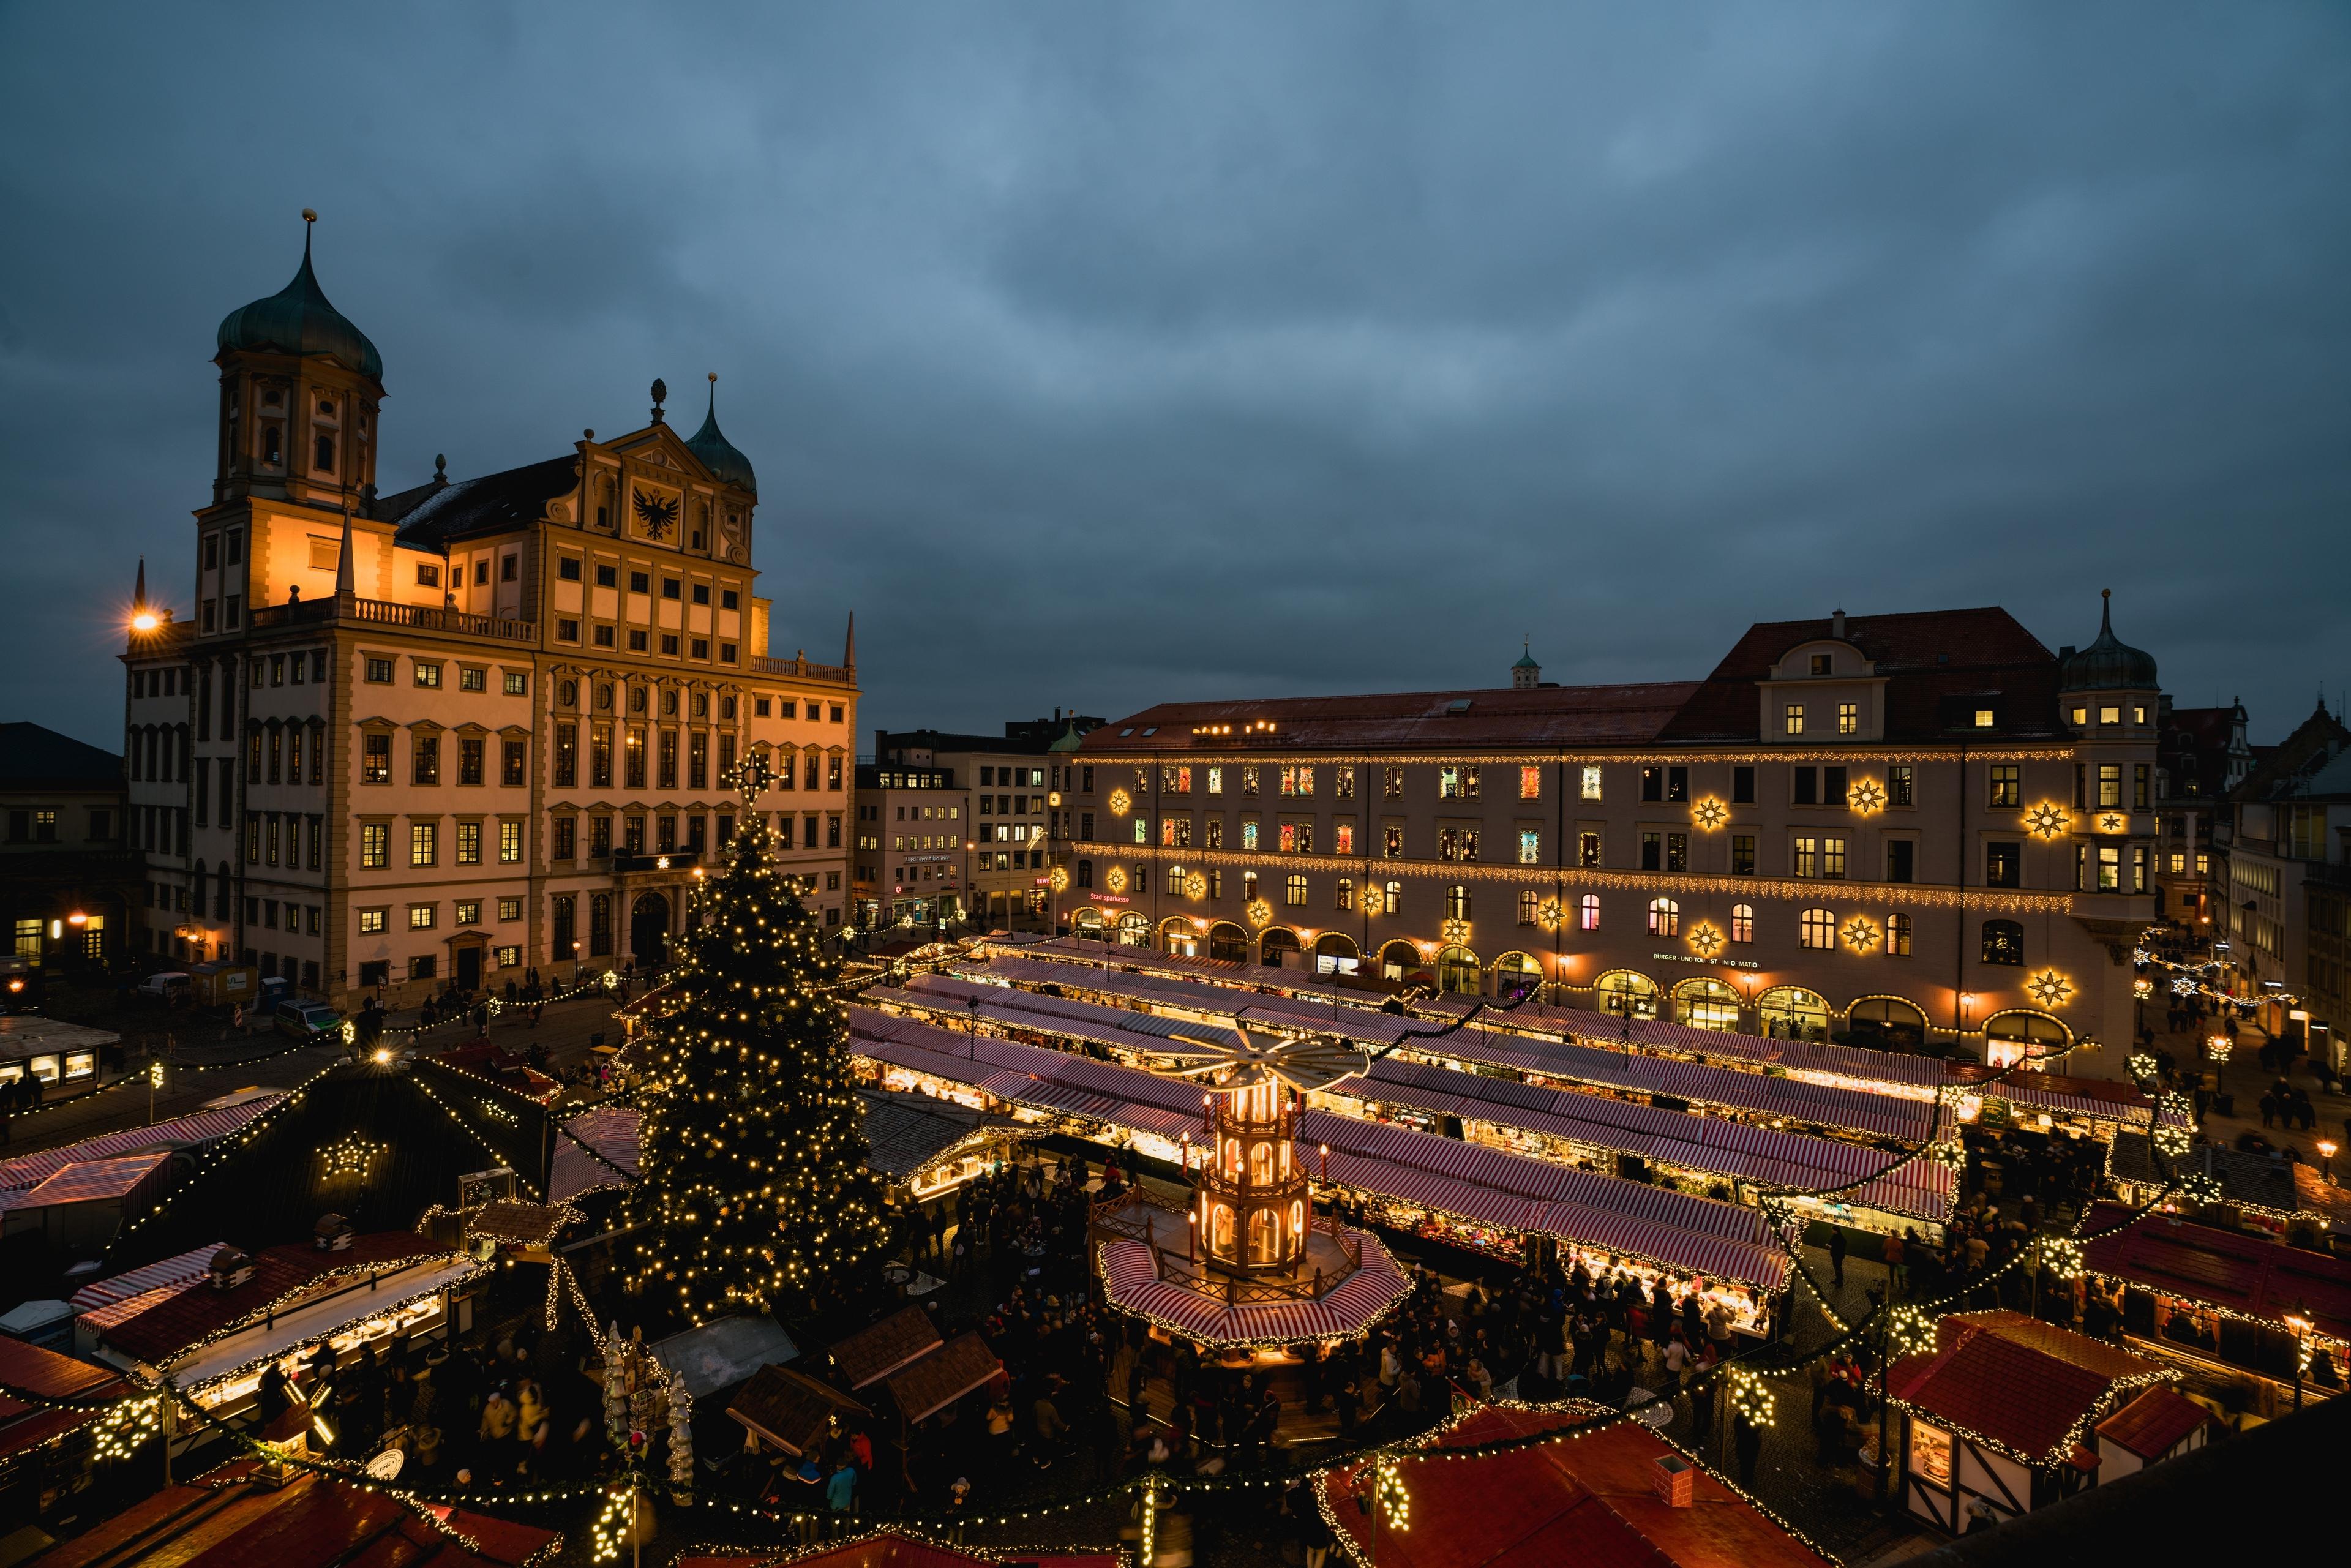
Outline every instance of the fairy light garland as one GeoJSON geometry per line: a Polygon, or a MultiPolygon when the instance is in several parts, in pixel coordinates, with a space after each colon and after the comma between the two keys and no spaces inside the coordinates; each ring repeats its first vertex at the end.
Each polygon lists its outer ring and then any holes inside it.
{"type": "Polygon", "coordinates": [[[2149,926],[2142,935],[2131,956],[2135,967],[2159,968],[2171,974],[2170,989],[2178,997],[2200,996],[2235,1009],[2239,1017],[2249,1016],[2254,1008],[2273,1003],[2294,1009],[2305,1005],[2303,997],[2281,990],[2256,997],[2242,997],[2210,985],[2202,977],[2223,973],[2231,967],[2225,959],[2214,958],[2193,964],[2165,958],[2150,950],[2147,944],[2158,938],[2159,928],[2149,926]]]}
{"type": "Polygon", "coordinates": [[[632,1488],[607,1490],[604,1507],[593,1525],[591,1534],[591,1560],[599,1563],[618,1560],[633,1529],[635,1507],[635,1491],[632,1488]]]}
{"type": "Polygon", "coordinates": [[[389,1152],[389,1145],[369,1139],[355,1130],[334,1143],[324,1146],[318,1151],[322,1163],[322,1178],[328,1180],[366,1177],[376,1158],[389,1152]]]}
{"type": "Polygon", "coordinates": [[[1767,1427],[1772,1424],[1775,1401],[1772,1393],[1759,1375],[1745,1368],[1735,1370],[1729,1382],[1729,1400],[1733,1413],[1758,1427],[1767,1427]]]}
{"type": "Polygon", "coordinates": [[[252,1142],[291,1108],[302,1103],[310,1088],[338,1067],[329,1062],[266,1108],[235,1135],[214,1142],[199,1155],[193,1171],[153,1207],[125,1227],[104,1254],[113,1258],[133,1236],[174,1210],[200,1185],[204,1177],[220,1167],[231,1154],[252,1142]]]}

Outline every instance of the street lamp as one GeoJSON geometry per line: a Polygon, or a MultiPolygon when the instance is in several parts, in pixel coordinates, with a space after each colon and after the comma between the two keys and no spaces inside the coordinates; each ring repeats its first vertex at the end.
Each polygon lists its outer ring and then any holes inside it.
{"type": "Polygon", "coordinates": [[[2294,1409],[2299,1412],[2303,1404],[2303,1383],[2312,1359],[2310,1335],[2314,1324],[2306,1307],[2297,1302],[2285,1307],[2282,1319],[2294,1337],[2296,1361],[2294,1375],[2294,1409]]]}
{"type": "Polygon", "coordinates": [[[1959,993],[1959,1032],[1963,1035],[1967,1030],[1970,1019],[1969,1016],[1975,998],[1973,993],[1963,990],[1959,993]]]}
{"type": "Polygon", "coordinates": [[[2338,1146],[2335,1142],[2330,1139],[2319,1139],[2315,1145],[2322,1157],[2322,1175],[2332,1186],[2331,1160],[2338,1146]]]}

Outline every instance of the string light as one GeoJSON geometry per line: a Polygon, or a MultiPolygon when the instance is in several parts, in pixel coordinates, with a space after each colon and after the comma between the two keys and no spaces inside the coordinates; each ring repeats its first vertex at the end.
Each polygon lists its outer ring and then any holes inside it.
{"type": "Polygon", "coordinates": [[[1374,1462],[1374,1501],[1390,1530],[1398,1532],[1408,1532],[1410,1526],[1410,1501],[1394,1457],[1384,1454],[1374,1462]]]}
{"type": "Polygon", "coordinates": [[[388,1145],[367,1138],[356,1131],[318,1151],[323,1163],[322,1178],[329,1180],[350,1177],[365,1178],[377,1156],[388,1152],[388,1145]]]}
{"type": "Polygon", "coordinates": [[[1734,1369],[1729,1384],[1729,1401],[1734,1413],[1758,1427],[1769,1427],[1773,1421],[1774,1397],[1768,1386],[1760,1376],[1745,1368],[1734,1369]]]}

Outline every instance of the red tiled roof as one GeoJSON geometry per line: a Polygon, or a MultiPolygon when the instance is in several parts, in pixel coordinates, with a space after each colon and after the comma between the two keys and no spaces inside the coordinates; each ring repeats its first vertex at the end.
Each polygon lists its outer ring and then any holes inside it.
{"type": "Polygon", "coordinates": [[[1460,748],[1501,746],[1637,744],[1655,739],[1698,687],[1694,683],[1651,683],[1598,686],[1469,689],[1454,691],[1163,704],[1089,732],[1079,747],[1083,753],[1195,749],[1208,745],[1232,749],[1460,748]],[[1272,735],[1253,742],[1241,731],[1259,719],[1275,724],[1272,735]],[[1235,733],[1212,738],[1192,734],[1195,726],[1230,725],[1235,733]]]}
{"type": "MultiPolygon", "coordinates": [[[[112,1369],[58,1354],[5,1336],[0,1336],[0,1384],[45,1399],[82,1403],[105,1400],[126,1390],[121,1379],[112,1369]]],[[[85,1425],[97,1412],[59,1409],[24,1402],[0,1396],[0,1458],[22,1453],[85,1425]]]]}
{"type": "Polygon", "coordinates": [[[134,1568],[140,1564],[189,1568],[226,1568],[249,1563],[276,1568],[321,1568],[355,1563],[395,1564],[400,1568],[515,1568],[557,1538],[554,1532],[463,1511],[446,1511],[447,1528],[474,1542],[474,1551],[392,1497],[304,1473],[280,1490],[241,1484],[255,1466],[241,1460],[214,1472],[200,1485],[175,1485],[143,1500],[82,1535],[54,1547],[42,1559],[43,1568],[134,1568]]]}
{"type": "Polygon", "coordinates": [[[2297,1305],[2307,1310],[2318,1333],[2341,1343],[2351,1339],[2351,1262],[2244,1233],[2220,1230],[2158,1213],[2125,1227],[2128,1211],[2117,1204],[2096,1205],[2084,1227],[2085,1264],[2090,1270],[2163,1294],[2254,1316],[2283,1325],[2286,1309],[2297,1305]]]}
{"type": "Polygon", "coordinates": [[[269,1248],[254,1257],[255,1276],[245,1284],[225,1292],[201,1287],[185,1289],[159,1301],[152,1308],[104,1330],[103,1341],[114,1349],[147,1362],[161,1364],[211,1334],[260,1311],[323,1275],[338,1270],[376,1264],[394,1266],[422,1256],[442,1254],[447,1249],[413,1232],[387,1232],[356,1237],[349,1249],[335,1252],[297,1244],[269,1248]]]}
{"type": "MultiPolygon", "coordinates": [[[[1656,1459],[1682,1452],[1637,1422],[1617,1421],[1583,1437],[1458,1461],[1402,1457],[1396,1466],[1411,1505],[1408,1531],[1381,1532],[1377,1553],[1384,1568],[1804,1568],[1829,1563],[1704,1469],[1697,1466],[1690,1506],[1672,1508],[1653,1489],[1656,1459]]],[[[1445,1432],[1435,1446],[1456,1448],[1576,1427],[1609,1413],[1588,1405],[1554,1410],[1478,1410],[1445,1432]]],[[[1332,1469],[1319,1478],[1335,1517],[1360,1552],[1367,1542],[1370,1522],[1353,1502],[1362,1466],[1332,1469]]]]}
{"type": "Polygon", "coordinates": [[[1938,1323],[1938,1346],[1936,1352],[1902,1358],[1888,1370],[1888,1389],[1896,1399],[1939,1423],[2044,1462],[2055,1463],[2072,1428],[2103,1403],[2118,1380],[2146,1378],[2163,1371],[2157,1364],[2020,1313],[2000,1311],[1947,1316],[1938,1323]]]}
{"type": "Polygon", "coordinates": [[[2099,1437],[2150,1462],[2160,1458],[2214,1417],[2209,1410],[2167,1385],[2151,1388],[2100,1423],[2095,1429],[2099,1437]]]}

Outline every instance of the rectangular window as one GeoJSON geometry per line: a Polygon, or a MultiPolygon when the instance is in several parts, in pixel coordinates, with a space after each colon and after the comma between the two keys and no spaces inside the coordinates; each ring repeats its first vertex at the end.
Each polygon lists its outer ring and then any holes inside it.
{"type": "Polygon", "coordinates": [[[460,666],[460,691],[475,693],[486,691],[486,671],[477,666],[460,666]]]}
{"type": "Polygon", "coordinates": [[[1456,800],[1464,798],[1462,768],[1451,765],[1439,768],[1439,799],[1444,800],[1456,800]]]}
{"type": "Polygon", "coordinates": [[[1989,805],[1995,808],[2016,808],[2022,805],[2021,766],[2016,764],[1991,764],[1988,769],[1990,787],[1989,805]]]}
{"type": "Polygon", "coordinates": [[[1245,819],[1241,824],[1241,848],[1245,851],[1255,851],[1259,846],[1259,822],[1253,819],[1245,819]]]}
{"type": "Polygon", "coordinates": [[[501,755],[501,780],[503,787],[518,788],[525,784],[526,750],[524,742],[517,740],[502,741],[501,755]]]}
{"type": "Polygon", "coordinates": [[[1915,805],[1915,778],[1913,766],[1908,765],[1894,765],[1886,769],[1887,803],[1889,807],[1911,807],[1915,805]]]}
{"type": "Polygon", "coordinates": [[[1384,858],[1402,858],[1404,854],[1405,834],[1403,827],[1399,825],[1388,825],[1384,828],[1384,858]]]}
{"type": "Polygon", "coordinates": [[[1595,765],[1587,765],[1581,768],[1580,799],[1591,801],[1602,800],[1602,768],[1595,765]]]}
{"type": "Polygon", "coordinates": [[[1793,875],[1800,878],[1812,878],[1820,875],[1820,841],[1816,835],[1797,835],[1793,841],[1793,875]]]}
{"type": "Polygon", "coordinates": [[[361,908],[357,911],[357,927],[360,934],[368,935],[383,933],[388,929],[389,907],[379,906],[361,908]]]}
{"type": "Polygon", "coordinates": [[[2130,891],[2134,893],[2144,893],[2147,891],[2148,851],[2145,845],[2134,845],[2131,853],[2131,875],[2130,891]]]}
{"type": "Polygon", "coordinates": [[[577,838],[577,821],[575,818],[566,816],[553,819],[553,842],[552,858],[559,862],[568,862],[576,858],[577,838]]]}
{"type": "Polygon", "coordinates": [[[2097,847],[2095,892],[2109,893],[2121,891],[2121,846],[2103,843],[2097,847]]]}
{"type": "Polygon", "coordinates": [[[458,782],[462,785],[480,786],[484,780],[484,758],[486,743],[482,738],[460,737],[459,741],[459,768],[458,782]]]}
{"type": "Polygon", "coordinates": [[[1383,791],[1384,799],[1398,800],[1403,797],[1405,770],[1401,766],[1387,766],[1383,770],[1383,791]]]}
{"type": "Polygon", "coordinates": [[[498,835],[498,859],[501,863],[519,863],[522,860],[522,824],[515,821],[500,822],[498,835]]]}
{"type": "Polygon", "coordinates": [[[437,864],[437,824],[431,822],[414,822],[411,828],[411,866],[415,867],[428,867],[437,864]]]}
{"type": "MultiPolygon", "coordinates": [[[[1185,766],[1168,765],[1162,768],[1162,789],[1164,793],[1187,795],[1191,792],[1191,768],[1185,766]]],[[[986,776],[992,770],[983,768],[981,783],[985,784],[992,781],[986,776]]]]}
{"type": "Polygon", "coordinates": [[[1676,831],[1667,834],[1666,870],[1669,872],[1685,873],[1688,871],[1688,835],[1685,832],[1676,831]]]}
{"type": "Polygon", "coordinates": [[[1731,785],[1731,797],[1733,804],[1751,804],[1755,802],[1755,768],[1748,764],[1732,768],[1731,785]]]}
{"type": "Polygon", "coordinates": [[[1915,843],[1907,840],[1890,840],[1886,843],[1886,880],[1889,883],[1909,883],[1915,881],[1915,843]]]}
{"type": "Polygon", "coordinates": [[[689,739],[687,777],[687,789],[698,790],[707,788],[708,764],[708,732],[697,730],[691,733],[689,739]]]}
{"type": "Polygon", "coordinates": [[[1663,869],[1663,835],[1657,831],[1643,831],[1640,839],[1640,868],[1645,871],[1658,871],[1663,869]]]}
{"type": "Polygon", "coordinates": [[[1676,803],[1687,803],[1689,798],[1687,768],[1676,766],[1667,768],[1667,801],[1676,803]]]}
{"type": "Polygon", "coordinates": [[[1540,831],[1521,828],[1518,833],[1518,861],[1523,864],[1536,864],[1541,862],[1540,831]]]}
{"type": "Polygon", "coordinates": [[[1790,737],[1801,736],[1804,729],[1804,707],[1802,704],[1785,704],[1783,721],[1783,734],[1790,737]]]}
{"type": "Polygon", "coordinates": [[[1602,833],[1588,831],[1579,833],[1579,864],[1588,867],[1599,867],[1602,863],[1602,833]]]}
{"type": "Polygon", "coordinates": [[[360,829],[360,863],[363,868],[381,869],[389,866],[389,825],[382,823],[362,823],[360,829]]]}
{"type": "Polygon", "coordinates": [[[1355,775],[1353,766],[1342,766],[1334,768],[1334,794],[1337,799],[1351,800],[1354,798],[1355,775]]]}
{"type": "Polygon", "coordinates": [[[624,739],[626,788],[644,789],[646,777],[645,730],[642,725],[627,726],[624,739]]]}
{"type": "Polygon", "coordinates": [[[415,686],[436,689],[442,686],[442,666],[439,663],[418,660],[413,664],[413,683],[415,686]]]}
{"type": "Polygon", "coordinates": [[[370,655],[364,659],[364,680],[371,684],[390,684],[393,677],[393,662],[391,658],[370,655]]]}
{"type": "Polygon", "coordinates": [[[1533,890],[1520,890],[1518,898],[1517,924],[1521,926],[1532,926],[1539,924],[1541,901],[1541,894],[1533,890]]]}
{"type": "Polygon", "coordinates": [[[2148,810],[2150,805],[2151,774],[2151,766],[2144,763],[2133,764],[2133,810],[2142,811],[2148,810]]]}
{"type": "Polygon", "coordinates": [[[1837,707],[1837,727],[1839,735],[1851,736],[1858,732],[1858,705],[1852,703],[1840,703],[1837,707]]]}
{"type": "Polygon", "coordinates": [[[1832,766],[1822,768],[1821,803],[1834,806],[1849,803],[1848,791],[1848,769],[1842,766],[1832,766]]]}
{"type": "Polygon", "coordinates": [[[1756,836],[1751,833],[1734,833],[1731,838],[1731,873],[1738,875],[1753,875],[1756,868],[1756,836]]]}
{"type": "Polygon", "coordinates": [[[462,821],[455,825],[455,853],[454,863],[460,865],[476,865],[481,863],[481,823],[462,821]]]}
{"type": "Polygon", "coordinates": [[[1535,800],[1540,798],[1541,769],[1537,766],[1521,766],[1519,770],[1519,798],[1522,800],[1535,800]]]}
{"type": "Polygon", "coordinates": [[[411,930],[431,929],[436,925],[437,905],[430,904],[408,905],[408,925],[411,930]]]}
{"type": "Polygon", "coordinates": [[[1821,874],[1823,878],[1843,879],[1846,874],[1846,840],[1838,836],[1823,837],[1821,847],[1822,858],[1821,874]]]}
{"type": "Polygon", "coordinates": [[[1996,727],[1996,711],[1989,708],[1976,709],[1973,715],[1974,728],[1988,729],[1996,727]]]}
{"type": "Polygon", "coordinates": [[[1664,798],[1664,771],[1660,767],[1650,766],[1641,768],[1641,780],[1640,800],[1645,802],[1660,802],[1664,798]]]}
{"type": "Polygon", "coordinates": [[[1342,821],[1334,824],[1334,853],[1341,855],[1353,855],[1355,852],[1354,823],[1342,821]]]}
{"type": "Polygon", "coordinates": [[[481,923],[482,905],[480,900],[463,900],[455,903],[453,908],[453,923],[458,926],[476,925],[481,923]]]}
{"type": "Polygon", "coordinates": [[[361,779],[365,785],[389,785],[392,778],[392,735],[381,732],[371,732],[363,735],[361,779]]]}
{"type": "MultiPolygon", "coordinates": [[[[1208,794],[1213,796],[1221,795],[1224,791],[1224,768],[1219,766],[1210,766],[1206,770],[1207,779],[1206,788],[1208,794]]],[[[1085,788],[1090,790],[1092,787],[1090,781],[1085,788]]],[[[1090,768],[1086,772],[1091,773],[1090,768]]]]}
{"type": "Polygon", "coordinates": [[[2122,773],[2120,764],[2099,764],[2097,770],[2097,806],[2101,809],[2119,808],[2122,804],[2122,773]]]}
{"type": "Polygon", "coordinates": [[[2022,846],[2021,842],[1993,841],[1986,845],[1985,884],[1991,887],[2012,888],[2022,886],[2022,846]]]}
{"type": "Polygon", "coordinates": [[[1820,803],[1818,769],[1811,767],[1797,767],[1792,770],[1792,803],[1798,805],[1811,805],[1820,803]]]}

